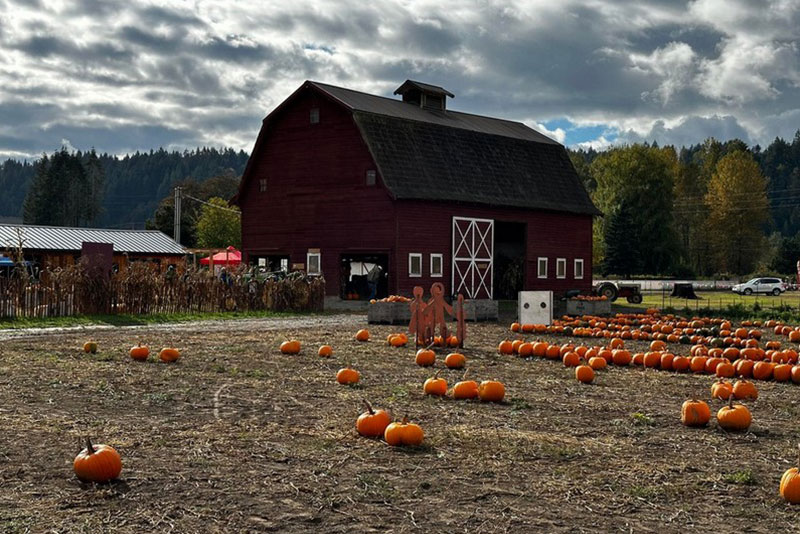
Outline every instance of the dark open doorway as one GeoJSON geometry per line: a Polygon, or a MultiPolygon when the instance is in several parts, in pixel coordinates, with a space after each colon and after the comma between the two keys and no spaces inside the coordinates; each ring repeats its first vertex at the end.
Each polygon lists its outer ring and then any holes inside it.
{"type": "Polygon", "coordinates": [[[379,299],[388,296],[388,254],[372,254],[368,253],[358,254],[341,254],[340,269],[340,295],[342,299],[369,299],[371,294],[367,276],[374,266],[379,265],[381,272],[378,281],[375,298],[379,299]]]}
{"type": "Polygon", "coordinates": [[[274,254],[272,255],[251,255],[249,259],[250,263],[258,268],[260,273],[268,273],[289,272],[290,258],[288,254],[274,254]]]}
{"type": "Polygon", "coordinates": [[[495,299],[516,299],[518,292],[523,289],[525,281],[526,235],[526,223],[495,221],[494,238],[494,270],[493,295],[495,299]]]}

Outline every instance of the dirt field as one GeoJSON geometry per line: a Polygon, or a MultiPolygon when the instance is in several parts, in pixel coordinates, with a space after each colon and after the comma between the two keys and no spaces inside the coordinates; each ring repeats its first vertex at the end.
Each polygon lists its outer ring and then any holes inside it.
{"type": "MultiPolygon", "coordinates": [[[[198,324],[173,328],[151,328],[72,331],[8,338],[0,342],[0,532],[116,533],[319,532],[634,532],[797,532],[800,507],[788,507],[777,495],[779,476],[797,459],[799,388],[787,384],[759,383],[761,397],[750,405],[755,420],[748,434],[728,434],[716,427],[689,429],[679,425],[680,404],[689,397],[706,398],[715,413],[722,403],[709,400],[711,378],[632,368],[602,370],[593,386],[580,385],[560,363],[497,355],[497,342],[511,335],[503,324],[470,325],[466,354],[473,378],[504,380],[508,402],[498,405],[424,397],[421,383],[434,372],[414,365],[412,348],[391,349],[382,340],[398,327],[372,326],[373,341],[361,344],[352,339],[359,317],[345,316],[320,323],[267,320],[228,325],[198,324]],[[362,398],[419,422],[427,432],[424,447],[407,450],[357,436],[354,426],[362,398]],[[107,485],[82,484],[73,476],[71,464],[86,434],[121,451],[124,467],[120,481],[107,485]],[[176,364],[132,362],[126,351],[140,339],[155,348],[170,344],[182,348],[183,358],[176,364]],[[356,387],[339,386],[333,376],[346,363],[362,371],[362,382],[356,387]],[[292,336],[305,343],[299,356],[280,355],[277,345],[292,336]],[[90,336],[100,343],[98,355],[86,355],[78,349],[90,336]],[[334,358],[321,360],[315,351],[324,341],[334,346],[334,358]],[[338,320],[347,324],[337,333],[338,320]]],[[[442,368],[441,357],[436,366],[452,386],[463,373],[442,368]]]]}

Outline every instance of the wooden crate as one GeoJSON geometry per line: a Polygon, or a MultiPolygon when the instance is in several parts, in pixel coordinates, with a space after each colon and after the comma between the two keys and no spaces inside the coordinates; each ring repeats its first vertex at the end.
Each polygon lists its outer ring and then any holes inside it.
{"type": "Polygon", "coordinates": [[[574,316],[587,315],[593,315],[602,316],[611,314],[611,302],[607,300],[603,301],[566,300],[566,314],[574,316]]]}

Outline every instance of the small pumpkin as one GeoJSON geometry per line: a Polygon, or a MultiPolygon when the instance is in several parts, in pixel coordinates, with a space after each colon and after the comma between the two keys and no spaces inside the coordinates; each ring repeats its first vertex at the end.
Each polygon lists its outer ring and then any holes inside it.
{"type": "Polygon", "coordinates": [[[321,357],[330,357],[332,354],[332,347],[329,345],[323,345],[319,347],[318,351],[318,355],[321,357]]]}
{"type": "Polygon", "coordinates": [[[492,380],[488,380],[480,383],[478,390],[478,394],[481,400],[487,402],[501,402],[505,395],[505,388],[502,382],[492,380]]]}
{"type": "Polygon", "coordinates": [[[415,359],[416,364],[420,366],[430,366],[434,365],[435,361],[435,351],[428,349],[421,349],[417,351],[415,359]]]}
{"type": "Polygon", "coordinates": [[[361,414],[356,421],[356,427],[359,434],[366,437],[379,437],[383,436],[385,429],[391,422],[390,415],[386,411],[381,409],[375,410],[369,402],[364,400],[367,411],[361,414]]]}
{"type": "Polygon", "coordinates": [[[384,438],[387,443],[392,446],[417,446],[421,445],[424,439],[424,433],[422,428],[418,425],[414,423],[409,423],[407,417],[404,417],[402,421],[390,423],[386,428],[384,432],[384,438]]]}
{"type": "Polygon", "coordinates": [[[449,353],[445,359],[445,364],[448,368],[453,369],[460,369],[464,367],[466,362],[466,359],[464,355],[460,353],[449,353]]]}
{"type": "Polygon", "coordinates": [[[511,341],[505,340],[500,343],[498,347],[498,352],[501,354],[509,354],[509,355],[513,353],[513,344],[511,341]]]}
{"type": "Polygon", "coordinates": [[[711,397],[723,400],[728,400],[732,393],[733,387],[731,383],[721,379],[712,384],[711,389],[711,397]]]}
{"type": "Polygon", "coordinates": [[[605,359],[599,356],[594,356],[589,359],[588,364],[592,369],[597,370],[603,369],[607,367],[607,363],[605,359]]]}
{"type": "Polygon", "coordinates": [[[424,382],[423,389],[424,394],[428,395],[437,396],[444,396],[448,389],[446,380],[438,377],[438,371],[433,377],[429,378],[424,382]]]}
{"type": "Polygon", "coordinates": [[[741,404],[733,406],[733,396],[731,394],[728,405],[722,407],[717,414],[717,420],[719,425],[724,429],[730,431],[744,431],[748,429],[752,421],[752,417],[750,412],[747,407],[741,404]]]}
{"type": "Polygon", "coordinates": [[[364,342],[369,340],[369,334],[368,330],[364,329],[360,329],[355,335],[355,338],[357,341],[364,342]]]}
{"type": "Polygon", "coordinates": [[[592,367],[584,364],[585,365],[579,365],[575,370],[575,375],[576,379],[582,383],[589,384],[594,380],[595,375],[594,371],[592,367]]]}
{"type": "Polygon", "coordinates": [[[681,411],[681,421],[685,426],[692,427],[701,427],[706,425],[710,419],[710,408],[706,402],[699,400],[687,400],[682,404],[681,411]]]}
{"type": "Polygon", "coordinates": [[[360,379],[360,374],[357,370],[350,368],[342,368],[337,372],[336,379],[339,384],[348,385],[356,384],[360,379]]]}
{"type": "Polygon", "coordinates": [[[130,349],[129,354],[132,359],[139,361],[144,361],[148,359],[150,352],[148,346],[139,344],[130,349]]]}
{"type": "Polygon", "coordinates": [[[296,340],[288,340],[290,341],[285,341],[280,345],[280,349],[281,353],[286,354],[298,354],[301,349],[301,343],[296,340]]]}
{"type": "Polygon", "coordinates": [[[758,390],[754,383],[746,380],[738,380],[734,383],[732,391],[734,396],[737,400],[746,399],[752,399],[754,400],[758,398],[758,390]]]}
{"type": "Polygon", "coordinates": [[[93,341],[89,341],[84,343],[83,348],[84,352],[87,353],[92,353],[92,354],[96,353],[98,349],[98,344],[93,341]]]}
{"type": "Polygon", "coordinates": [[[164,347],[159,353],[159,359],[164,362],[168,363],[176,361],[180,358],[180,353],[178,349],[174,348],[164,347]]]}
{"type": "MultiPolygon", "coordinates": [[[[779,495],[791,504],[796,504],[800,503],[800,467],[793,467],[784,472],[781,478],[779,488],[779,495]]],[[[798,465],[800,466],[800,459],[798,465]]]]}
{"type": "Polygon", "coordinates": [[[93,445],[89,437],[86,437],[86,448],[79,453],[74,460],[73,464],[73,468],[76,475],[80,480],[84,481],[101,483],[110,481],[118,477],[122,468],[121,458],[118,452],[111,446],[102,444],[93,445]]]}
{"type": "Polygon", "coordinates": [[[456,399],[471,399],[479,397],[479,386],[477,382],[472,380],[463,380],[456,383],[453,388],[453,397],[456,399]]]}

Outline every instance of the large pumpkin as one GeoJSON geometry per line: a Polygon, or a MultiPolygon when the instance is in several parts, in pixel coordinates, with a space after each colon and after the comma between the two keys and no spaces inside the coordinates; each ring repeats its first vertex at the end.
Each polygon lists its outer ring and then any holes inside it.
{"type": "Polygon", "coordinates": [[[149,347],[139,344],[139,345],[132,347],[129,352],[130,357],[135,360],[140,361],[144,361],[148,359],[150,351],[149,352],[149,347]]]}
{"type": "Polygon", "coordinates": [[[488,380],[489,381],[484,381],[479,385],[478,392],[480,399],[487,402],[500,402],[503,400],[505,393],[505,389],[503,383],[498,381],[488,380]]]}
{"type": "Polygon", "coordinates": [[[685,426],[696,427],[704,426],[710,421],[710,408],[706,402],[698,400],[687,400],[682,404],[681,411],[681,421],[685,426]]]}
{"type": "Polygon", "coordinates": [[[168,363],[176,361],[180,358],[180,353],[178,349],[174,348],[164,347],[159,353],[159,359],[164,362],[168,363]]]}
{"type": "Polygon", "coordinates": [[[413,423],[409,423],[405,416],[401,422],[394,422],[388,425],[384,432],[384,439],[389,445],[396,446],[404,445],[407,446],[418,446],[422,444],[424,437],[424,433],[422,429],[419,425],[413,423]]]}

